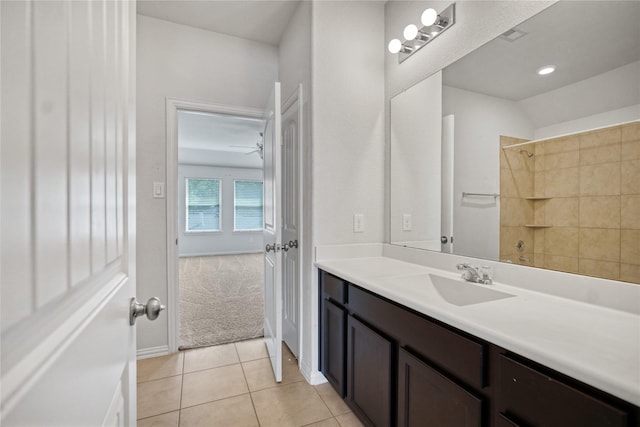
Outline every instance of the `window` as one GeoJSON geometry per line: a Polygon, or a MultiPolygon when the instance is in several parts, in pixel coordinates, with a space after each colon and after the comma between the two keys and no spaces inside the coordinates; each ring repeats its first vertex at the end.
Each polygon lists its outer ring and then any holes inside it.
{"type": "Polygon", "coordinates": [[[234,230],[263,230],[263,181],[242,181],[238,180],[234,182],[234,230]]]}
{"type": "Polygon", "coordinates": [[[204,231],[220,231],[220,180],[216,179],[204,179],[186,178],[186,232],[193,231],[199,232],[204,231]]]}

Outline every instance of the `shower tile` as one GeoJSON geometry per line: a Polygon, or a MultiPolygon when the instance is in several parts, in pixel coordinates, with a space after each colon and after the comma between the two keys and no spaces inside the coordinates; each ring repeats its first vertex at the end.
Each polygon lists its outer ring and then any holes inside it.
{"type": "Polygon", "coordinates": [[[621,256],[620,261],[627,264],[640,265],[640,230],[631,230],[623,229],[621,232],[621,256]]]}
{"type": "Polygon", "coordinates": [[[636,122],[637,123],[628,124],[621,127],[621,138],[623,142],[625,141],[640,140],[640,123],[636,122]]]}
{"type": "Polygon", "coordinates": [[[640,159],[635,160],[626,160],[621,163],[621,194],[640,194],[640,159]]]}
{"type": "Polygon", "coordinates": [[[533,266],[539,268],[544,268],[544,264],[545,256],[544,254],[536,253],[535,253],[533,257],[533,266]]]}
{"type": "Polygon", "coordinates": [[[626,141],[622,143],[621,148],[621,160],[627,160],[640,159],[640,140],[634,140],[632,141],[626,141]]]}
{"type": "Polygon", "coordinates": [[[640,265],[624,264],[620,264],[620,280],[635,283],[640,285],[640,265]]]}
{"type": "Polygon", "coordinates": [[[623,195],[621,198],[621,227],[624,229],[633,229],[637,230],[640,229],[640,195],[623,195]]]}
{"type": "Polygon", "coordinates": [[[580,223],[580,227],[585,228],[620,228],[620,196],[597,196],[593,197],[581,197],[579,209],[580,223]]]}
{"type": "Polygon", "coordinates": [[[619,262],[620,258],[620,229],[604,229],[598,228],[596,229],[580,229],[579,244],[579,254],[580,258],[584,258],[598,260],[619,262]]]}
{"type": "Polygon", "coordinates": [[[585,275],[609,279],[618,280],[620,276],[620,263],[588,259],[580,259],[579,264],[579,273],[585,275]]]}
{"type": "Polygon", "coordinates": [[[545,197],[546,193],[545,188],[545,173],[543,172],[536,172],[534,178],[534,196],[537,197],[545,197]]]}
{"type": "Polygon", "coordinates": [[[579,241],[578,243],[579,232],[579,228],[570,228],[560,227],[562,228],[553,227],[545,230],[544,251],[545,255],[555,255],[567,257],[578,257],[579,241]]]}
{"type": "Polygon", "coordinates": [[[615,163],[609,163],[585,166],[580,167],[580,195],[620,195],[620,162],[615,163]]]}
{"type": "Polygon", "coordinates": [[[501,197],[518,197],[518,193],[514,177],[512,173],[509,169],[500,169],[500,189],[501,197]]]}
{"type": "Polygon", "coordinates": [[[545,254],[544,259],[544,268],[554,270],[572,273],[578,273],[578,258],[561,256],[545,254]]]}
{"type": "Polygon", "coordinates": [[[555,226],[564,227],[579,227],[579,203],[580,199],[577,197],[569,197],[567,198],[556,198],[545,201],[545,223],[555,226]]]}
{"type": "Polygon", "coordinates": [[[534,233],[534,253],[537,254],[543,254],[545,251],[545,242],[546,244],[545,235],[545,229],[535,229],[533,235],[534,233]]]}
{"type": "Polygon", "coordinates": [[[545,176],[545,196],[550,197],[569,197],[578,196],[580,189],[580,168],[574,167],[576,168],[570,168],[546,171],[545,176]]]}
{"type": "Polygon", "coordinates": [[[580,153],[577,149],[573,151],[561,152],[550,154],[545,155],[545,170],[550,170],[563,168],[574,167],[578,166],[580,162],[580,153]]]}
{"type": "Polygon", "coordinates": [[[604,130],[593,131],[584,133],[579,136],[580,143],[579,145],[581,150],[591,148],[600,147],[619,143],[621,140],[621,129],[618,125],[604,130]]]}
{"type": "Polygon", "coordinates": [[[522,206],[521,199],[515,198],[501,198],[500,215],[500,224],[506,226],[516,226],[523,225],[525,220],[525,215],[522,206]]]}
{"type": "Polygon", "coordinates": [[[580,141],[578,135],[574,135],[566,137],[557,138],[547,141],[544,144],[545,155],[563,152],[578,151],[580,147],[580,141]]]}
{"type": "Polygon", "coordinates": [[[579,157],[580,165],[587,165],[611,162],[619,162],[621,155],[621,146],[620,141],[612,144],[585,148],[581,148],[579,157]]]}

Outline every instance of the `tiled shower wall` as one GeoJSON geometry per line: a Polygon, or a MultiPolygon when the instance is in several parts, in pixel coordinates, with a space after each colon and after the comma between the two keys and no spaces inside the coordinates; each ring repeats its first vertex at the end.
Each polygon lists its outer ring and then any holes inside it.
{"type": "MultiPolygon", "coordinates": [[[[501,150],[501,226],[500,259],[525,265],[631,282],[640,283],[640,121],[628,124],[552,139],[537,143],[501,150]],[[525,244],[521,252],[515,247],[519,239],[525,244]]],[[[501,147],[524,141],[520,139],[501,137],[501,147]]]]}

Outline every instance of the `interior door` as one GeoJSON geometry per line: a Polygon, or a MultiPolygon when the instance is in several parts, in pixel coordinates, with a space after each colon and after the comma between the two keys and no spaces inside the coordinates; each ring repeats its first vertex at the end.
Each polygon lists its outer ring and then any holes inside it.
{"type": "Polygon", "coordinates": [[[281,184],[281,134],[280,83],[276,82],[271,96],[265,110],[264,153],[264,241],[266,245],[265,254],[264,322],[264,335],[276,382],[282,381],[282,250],[281,243],[282,239],[281,184]]]}
{"type": "Polygon", "coordinates": [[[282,167],[283,209],[282,244],[284,250],[283,257],[283,339],[295,357],[299,357],[299,316],[300,294],[299,287],[300,263],[299,238],[300,216],[300,193],[299,154],[301,138],[301,121],[302,89],[300,85],[295,93],[284,103],[282,115],[283,151],[282,155],[283,163],[282,167]]]}
{"type": "Polygon", "coordinates": [[[135,425],[136,409],[135,329],[129,323],[129,302],[135,291],[135,62],[136,2],[101,0],[79,1],[28,1],[0,2],[1,30],[1,173],[2,196],[1,217],[1,358],[1,425],[117,426],[135,425]]]}
{"type": "Polygon", "coordinates": [[[453,253],[453,217],[454,203],[453,184],[454,162],[454,114],[442,117],[442,188],[441,199],[442,212],[441,221],[441,251],[444,253],[453,253]]]}

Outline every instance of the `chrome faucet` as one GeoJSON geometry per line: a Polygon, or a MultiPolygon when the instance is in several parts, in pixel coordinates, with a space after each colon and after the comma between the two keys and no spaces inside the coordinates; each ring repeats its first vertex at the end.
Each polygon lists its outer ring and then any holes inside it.
{"type": "Polygon", "coordinates": [[[456,265],[457,269],[462,272],[461,277],[465,280],[471,282],[484,284],[488,285],[492,284],[492,276],[490,267],[476,267],[470,264],[466,263],[461,263],[456,265]]]}

